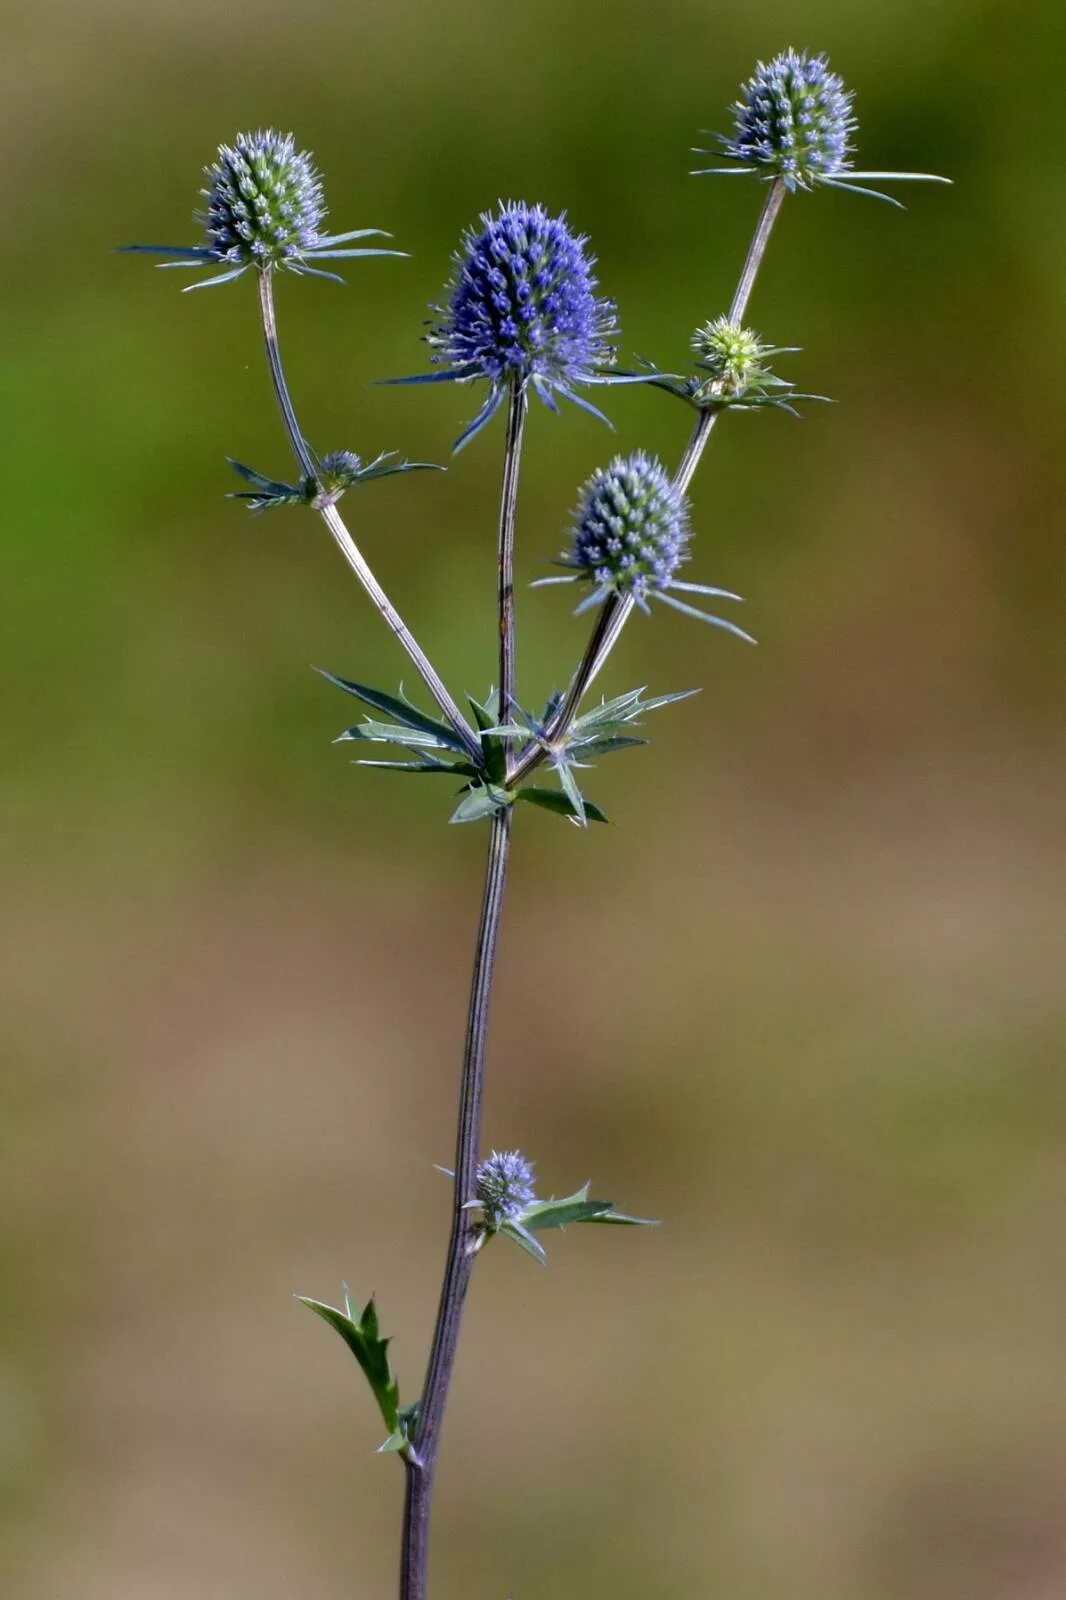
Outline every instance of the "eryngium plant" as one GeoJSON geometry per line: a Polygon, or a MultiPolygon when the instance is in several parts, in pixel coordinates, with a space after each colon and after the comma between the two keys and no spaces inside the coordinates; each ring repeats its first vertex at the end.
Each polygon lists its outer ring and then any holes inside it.
{"type": "Polygon", "coordinates": [[[316,511],[417,672],[435,708],[431,713],[404,696],[327,672],[324,677],[359,704],[363,714],[339,738],[387,750],[359,765],[417,774],[450,775],[458,793],[452,821],[488,823],[487,862],[459,1087],[449,1243],[426,1377],[404,1405],[374,1304],[304,1302],[340,1334],[367,1379],[387,1434],[379,1449],[399,1455],[407,1478],[399,1586],[402,1600],[422,1600],[426,1592],[429,1522],[441,1433],[473,1264],[493,1239],[508,1239],[541,1264],[547,1259],[542,1234],[572,1224],[643,1225],[583,1187],[561,1198],[537,1199],[532,1165],[519,1150],[479,1154],[488,1016],[516,806],[523,801],[580,826],[605,819],[576,776],[601,758],[647,742],[638,731],[651,711],[687,697],[685,692],[646,698],[640,688],[582,705],[632,612],[656,600],[748,638],[739,628],[678,598],[691,592],[736,601],[736,594],[677,576],[690,558],[694,530],[686,494],[714,427],[723,412],[764,408],[791,411],[807,396],[773,373],[769,362],[794,348],[771,345],[745,324],[748,301],[784,196],[823,186],[857,188],[855,178],[927,176],[856,172],[850,162],[856,125],[850,95],[824,58],[788,51],[754,73],[734,107],[735,131],[721,140],[732,169],[763,176],[769,186],[731,304],[712,313],[690,338],[689,371],[674,375],[647,363],[632,373],[613,368],[618,331],[614,305],[600,296],[586,239],[538,205],[504,203],[463,236],[446,302],[434,307],[428,340],[435,372],[408,381],[486,383],[488,394],[460,445],[507,407],[498,531],[498,682],[465,713],[379,583],[338,510],[339,499],[375,479],[427,465],[337,448],[319,456],[300,429],[282,365],[274,305],[275,280],[282,271],[324,275],[313,261],[398,252],[347,245],[377,230],[325,235],[322,185],[309,156],[286,134],[238,135],[207,169],[205,243],[196,247],[130,246],[169,257],[163,266],[217,266],[216,284],[254,273],[269,372],[298,473],[295,483],[231,460],[245,487],[235,492],[254,512],[293,506],[316,511]],[[595,472],[580,492],[558,578],[539,580],[585,587],[579,610],[595,611],[588,643],[567,684],[540,709],[524,708],[517,695],[513,581],[513,555],[523,432],[531,392],[555,411],[559,395],[590,408],[576,388],[603,382],[643,382],[680,400],[696,418],[674,473],[642,450],[618,456],[595,472]],[[530,781],[542,766],[554,774],[554,785],[530,781]]]}

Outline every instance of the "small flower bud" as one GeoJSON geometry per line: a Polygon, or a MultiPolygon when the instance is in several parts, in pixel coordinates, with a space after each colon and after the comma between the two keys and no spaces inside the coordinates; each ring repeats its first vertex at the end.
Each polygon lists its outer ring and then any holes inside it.
{"type": "Polygon", "coordinates": [[[491,1228],[498,1229],[502,1223],[515,1220],[535,1198],[532,1166],[525,1159],[519,1151],[494,1152],[477,1167],[476,1193],[491,1228]]]}
{"type": "Polygon", "coordinates": [[[691,347],[710,376],[710,380],[732,394],[739,394],[765,374],[764,361],[771,353],[771,347],[764,343],[754,331],[742,327],[724,315],[697,328],[691,339],[691,347]]]}
{"type": "Polygon", "coordinates": [[[735,135],[725,142],[726,153],[740,161],[769,169],[791,189],[810,187],[817,179],[843,172],[849,165],[850,140],[857,124],[852,112],[852,96],[836,73],[830,70],[826,55],[813,56],[789,49],[766,64],[760,63],[734,106],[735,135]]]}
{"type": "Polygon", "coordinates": [[[200,219],[206,228],[207,244],[217,258],[236,266],[270,267],[288,262],[315,248],[326,213],[320,178],[309,154],[297,150],[292,136],[269,131],[238,135],[233,146],[221,146],[216,162],[206,169],[210,186],[202,191],[208,204],[200,219]]]}
{"type": "Polygon", "coordinates": [[[662,464],[639,451],[628,457],[617,456],[607,468],[598,469],[585,485],[575,514],[572,549],[565,561],[595,583],[598,595],[612,591],[642,600],[648,590],[665,590],[686,556],[688,518],[686,502],[672,484],[662,464]]]}

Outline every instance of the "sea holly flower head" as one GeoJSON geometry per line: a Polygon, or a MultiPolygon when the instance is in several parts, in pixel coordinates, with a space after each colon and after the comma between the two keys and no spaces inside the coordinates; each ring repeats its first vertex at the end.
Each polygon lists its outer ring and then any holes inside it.
{"type": "Polygon", "coordinates": [[[767,63],[759,62],[733,106],[734,129],[732,135],[716,134],[719,155],[736,164],[727,168],[702,169],[693,175],[729,172],[753,172],[784,184],[788,191],[811,190],[820,185],[853,189],[899,205],[892,197],[859,186],[857,179],[949,182],[930,174],[855,171],[852,164],[853,139],[858,126],[853,110],[853,94],[830,67],[827,55],[787,49],[767,63]]]}
{"type": "Polygon", "coordinates": [[[484,1212],[489,1226],[495,1231],[505,1222],[514,1222],[535,1199],[533,1168],[518,1150],[501,1152],[494,1151],[478,1166],[476,1180],[477,1202],[484,1212]]]}
{"type": "Polygon", "coordinates": [[[695,609],[668,591],[682,590],[733,600],[741,598],[729,591],[680,581],[675,574],[689,558],[690,525],[687,501],[659,461],[639,451],[627,456],[616,456],[606,468],[598,469],[585,484],[574,514],[570,546],[557,563],[572,570],[573,577],[537,579],[537,585],[583,581],[591,585],[591,592],[576,609],[580,613],[613,595],[632,600],[647,613],[650,600],[657,599],[753,642],[734,624],[695,609]]]}
{"type": "Polygon", "coordinates": [[[531,388],[549,409],[557,411],[559,395],[602,418],[602,414],[576,393],[575,385],[635,380],[612,374],[618,328],[615,304],[597,293],[598,284],[587,238],[572,231],[565,215],[551,216],[542,205],[501,201],[496,212],[483,213],[478,223],[464,234],[445,303],[431,306],[433,315],[426,338],[436,372],[392,382],[409,383],[485,380],[490,392],[480,412],[456,444],[458,450],[494,416],[512,384],[531,388]]]}
{"type": "Polygon", "coordinates": [[[852,96],[837,73],[830,71],[827,57],[789,49],[766,64],[760,62],[733,107],[734,137],[723,138],[724,154],[742,163],[762,167],[781,179],[789,189],[810,188],[818,177],[836,175],[849,165],[852,134],[858,125],[852,111],[852,96]]]}
{"type": "Polygon", "coordinates": [[[238,134],[232,145],[220,145],[216,160],[206,167],[205,209],[194,214],[205,230],[205,242],[199,247],[144,245],[126,246],[126,250],[170,257],[160,265],[175,267],[220,266],[225,270],[190,287],[233,280],[251,267],[263,271],[281,268],[333,278],[337,274],[321,271],[307,263],[318,260],[375,255],[399,255],[403,252],[374,248],[338,248],[358,239],[382,234],[382,230],[366,229],[330,236],[321,231],[327,214],[320,176],[309,153],[297,149],[293,135],[263,130],[238,134]]]}
{"type": "Polygon", "coordinates": [[[602,591],[613,591],[643,600],[649,589],[662,590],[668,585],[685,559],[689,534],[687,505],[660,463],[639,451],[628,457],[617,456],[608,467],[597,470],[584,487],[574,520],[572,549],[568,561],[602,591]]]}

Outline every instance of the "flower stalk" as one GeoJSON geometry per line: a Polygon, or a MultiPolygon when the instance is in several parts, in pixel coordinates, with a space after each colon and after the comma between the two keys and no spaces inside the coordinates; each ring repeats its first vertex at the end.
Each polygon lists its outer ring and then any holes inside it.
{"type": "MultiPolygon", "coordinates": [[[[326,498],[315,506],[338,548],[381,616],[407,654],[444,718],[464,744],[471,760],[478,766],[481,761],[481,745],[441,678],[381,585],[353,539],[335,504],[326,498]]],[[[317,481],[318,469],[297,421],[282,363],[278,338],[272,271],[268,268],[258,274],[261,324],[273,387],[290,445],[303,473],[317,481]]]]}

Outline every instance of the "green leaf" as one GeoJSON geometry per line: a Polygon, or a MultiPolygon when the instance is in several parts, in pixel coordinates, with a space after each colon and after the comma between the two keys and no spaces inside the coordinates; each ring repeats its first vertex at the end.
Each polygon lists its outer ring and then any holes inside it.
{"type": "Polygon", "coordinates": [[[494,786],[480,784],[466,792],[450,819],[451,823],[467,823],[482,820],[494,814],[512,802],[514,797],[506,791],[494,786]]]}
{"type": "MultiPolygon", "coordinates": [[[[519,789],[515,798],[540,807],[553,813],[575,819],[576,815],[570,800],[566,795],[553,789],[546,789],[535,786],[527,786],[519,789]]],[[[599,807],[585,798],[583,804],[585,816],[588,820],[605,823],[609,820],[599,807]]]]}
{"type": "Polygon", "coordinates": [[[439,743],[466,755],[467,751],[463,740],[450,727],[420,711],[404,700],[335,675],[323,669],[316,669],[327,680],[372,708],[394,718],[408,728],[434,735],[439,743]]]}
{"type": "Polygon", "coordinates": [[[571,747],[574,755],[583,758],[600,756],[633,747],[645,746],[650,742],[646,739],[634,736],[609,735],[604,737],[573,741],[571,747]]]}
{"type": "Polygon", "coordinates": [[[542,1246],[531,1235],[521,1223],[516,1221],[511,1221],[503,1223],[499,1230],[500,1234],[509,1238],[541,1265],[546,1267],[547,1261],[547,1256],[542,1246]]]}
{"type": "Polygon", "coordinates": [[[389,1340],[380,1338],[376,1307],[373,1298],[367,1303],[360,1317],[356,1317],[346,1288],[345,1293],[345,1311],[308,1297],[298,1297],[300,1301],[326,1322],[339,1334],[353,1354],[369,1383],[390,1436],[398,1429],[400,1419],[399,1389],[391,1369],[387,1351],[389,1340]]]}
{"type": "Polygon", "coordinates": [[[587,824],[586,806],[570,764],[563,758],[554,763],[566,799],[570,802],[574,818],[582,828],[587,824]]]}
{"type": "Polygon", "coordinates": [[[614,1210],[612,1202],[589,1198],[589,1186],[587,1182],[580,1190],[567,1197],[536,1202],[524,1209],[519,1220],[530,1233],[565,1227],[573,1223],[612,1223],[617,1225],[650,1226],[658,1225],[650,1219],[632,1217],[614,1210]]]}
{"type": "Polygon", "coordinates": [[[468,694],[468,700],[481,736],[481,743],[485,761],[486,774],[492,782],[502,784],[506,777],[506,747],[501,737],[489,735],[497,720],[495,712],[487,705],[482,705],[468,694]]]}
{"type": "Polygon", "coordinates": [[[361,767],[402,771],[440,773],[456,776],[477,777],[477,769],[466,763],[448,763],[428,758],[409,762],[399,761],[361,759],[353,763],[361,767]]]}
{"type": "Polygon", "coordinates": [[[535,1232],[564,1227],[573,1222],[589,1220],[611,1209],[611,1201],[589,1199],[590,1184],[586,1183],[580,1190],[566,1197],[535,1202],[523,1210],[520,1221],[531,1232],[535,1232]]]}
{"type": "Polygon", "coordinates": [[[660,1226],[658,1219],[650,1219],[628,1215],[612,1209],[584,1219],[580,1219],[596,1224],[631,1226],[660,1226]]]}
{"type": "Polygon", "coordinates": [[[454,750],[454,743],[444,741],[437,732],[429,732],[396,723],[386,723],[367,718],[361,723],[348,728],[335,738],[334,743],[358,741],[378,742],[402,745],[406,747],[431,748],[454,750]]]}

